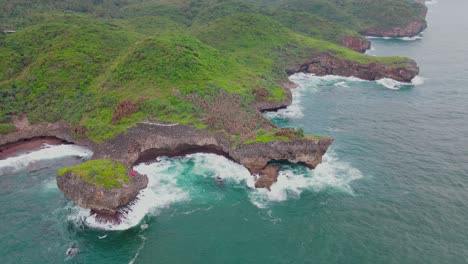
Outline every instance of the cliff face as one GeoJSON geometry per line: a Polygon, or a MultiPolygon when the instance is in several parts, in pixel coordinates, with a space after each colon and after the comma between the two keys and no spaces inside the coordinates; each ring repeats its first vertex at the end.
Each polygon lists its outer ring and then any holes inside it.
{"type": "Polygon", "coordinates": [[[212,134],[202,130],[198,130],[184,125],[174,125],[170,126],[147,123],[142,123],[136,127],[99,146],[94,153],[96,158],[117,160],[130,166],[138,161],[150,159],[163,155],[174,156],[197,152],[208,152],[220,154],[228,157],[246,167],[251,173],[257,173],[267,166],[268,162],[276,160],[287,160],[293,163],[302,163],[312,168],[321,162],[321,159],[332,142],[332,138],[314,139],[303,139],[263,143],[241,144],[234,146],[223,137],[217,134],[212,134]]]}
{"type": "Polygon", "coordinates": [[[81,207],[91,209],[96,213],[101,215],[115,215],[118,209],[129,204],[138,195],[139,191],[147,187],[148,179],[145,175],[136,174],[131,178],[129,183],[125,183],[119,188],[105,188],[96,186],[85,181],[79,176],[70,171],[62,175],[57,177],[57,184],[59,188],[64,194],[68,198],[81,207]]]}
{"type": "Polygon", "coordinates": [[[404,27],[380,28],[372,28],[364,30],[359,33],[366,36],[379,37],[390,37],[394,38],[403,37],[412,37],[416,36],[420,33],[427,28],[427,23],[425,19],[428,10],[426,6],[424,6],[417,20],[413,21],[404,27]]]}
{"type": "MultiPolygon", "coordinates": [[[[329,138],[305,138],[271,142],[246,144],[240,143],[234,144],[228,140],[224,134],[218,133],[211,133],[207,130],[201,130],[185,125],[154,122],[146,122],[140,123],[115,137],[101,144],[94,143],[87,139],[76,139],[74,128],[65,122],[31,125],[24,119],[15,123],[18,131],[0,136],[0,146],[31,138],[47,136],[88,147],[94,152],[94,159],[104,159],[122,162],[128,169],[136,163],[154,159],[159,156],[176,156],[199,152],[207,152],[223,155],[243,165],[253,174],[259,173],[260,177],[257,187],[268,188],[275,182],[278,175],[278,169],[268,164],[273,161],[288,161],[292,163],[300,163],[312,168],[317,166],[333,140],[329,138]]],[[[133,200],[141,189],[146,188],[147,178],[141,175],[133,178],[131,184],[125,184],[118,188],[103,188],[84,181],[81,177],[69,172],[57,177],[58,185],[65,195],[81,207],[90,208],[95,212],[101,215],[115,215],[120,207],[125,206],[133,200]]],[[[313,73],[317,75],[328,75],[353,76],[368,80],[376,80],[382,78],[391,78],[399,81],[408,82],[418,74],[418,67],[414,61],[410,61],[402,66],[389,66],[377,63],[363,64],[334,57],[326,53],[322,53],[313,57],[303,64],[287,69],[288,75],[300,72],[313,73]]],[[[282,84],[288,94],[282,102],[272,102],[261,96],[264,92],[257,90],[256,99],[251,105],[253,109],[262,110],[273,110],[286,107],[291,104],[292,97],[289,89],[294,88],[294,84],[287,82],[282,84]]],[[[230,111],[222,114],[227,116],[236,115],[234,108],[227,107],[230,111]]],[[[217,111],[213,114],[219,115],[217,111]]]]}
{"type": "Polygon", "coordinates": [[[365,39],[363,39],[356,37],[345,37],[340,41],[340,45],[348,48],[358,52],[363,53],[371,47],[371,42],[365,39]]]}
{"type": "Polygon", "coordinates": [[[409,82],[419,73],[419,69],[415,61],[410,61],[403,66],[389,66],[382,64],[375,63],[363,64],[357,62],[339,59],[328,54],[322,54],[312,58],[307,62],[299,66],[291,68],[287,70],[288,74],[293,74],[298,72],[311,73],[321,76],[328,75],[336,75],[349,77],[352,76],[367,80],[376,80],[384,78],[389,78],[403,82],[409,82]]]}
{"type": "Polygon", "coordinates": [[[396,27],[385,29],[379,29],[373,28],[365,30],[360,32],[362,35],[376,37],[390,37],[394,38],[405,37],[412,37],[416,36],[423,31],[423,30],[427,28],[427,23],[424,21],[413,21],[405,27],[396,27]]]}

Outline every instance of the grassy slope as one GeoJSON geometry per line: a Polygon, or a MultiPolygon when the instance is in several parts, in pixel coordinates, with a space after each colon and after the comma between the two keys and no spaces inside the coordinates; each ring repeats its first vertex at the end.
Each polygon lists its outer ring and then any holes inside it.
{"type": "Polygon", "coordinates": [[[71,171],[73,173],[81,177],[85,181],[92,184],[100,187],[109,188],[119,188],[123,184],[129,182],[129,172],[123,164],[114,161],[108,160],[92,160],[85,162],[78,165],[61,169],[58,172],[58,176],[62,176],[66,173],[71,171]]]}
{"type": "MultiPolygon", "coordinates": [[[[198,128],[207,128],[204,120],[205,110],[193,96],[205,98],[208,102],[223,92],[240,95],[240,110],[246,115],[255,115],[247,105],[254,99],[253,90],[260,87],[268,91],[268,100],[282,100],[285,94],[277,82],[286,80],[285,66],[302,62],[316,52],[329,52],[338,57],[363,62],[403,63],[405,58],[378,58],[360,54],[321,40],[316,40],[294,32],[268,17],[254,13],[238,13],[216,19],[212,17],[203,19],[204,9],[193,9],[193,24],[190,28],[172,2],[163,16],[150,16],[145,5],[126,6],[128,19],[97,19],[85,15],[69,14],[47,14],[31,16],[34,25],[0,38],[0,57],[8,59],[0,61],[0,69],[6,69],[7,75],[0,75],[0,122],[8,121],[12,114],[28,113],[31,122],[52,122],[63,119],[82,130],[84,135],[99,143],[122,132],[141,121],[149,119],[189,124],[198,128]],[[129,100],[141,106],[117,122],[112,119],[115,107],[124,100],[129,100]]],[[[232,12],[231,7],[219,8],[225,14],[232,12]]]]}
{"type": "Polygon", "coordinates": [[[332,22],[314,14],[303,12],[296,12],[281,10],[278,10],[266,13],[272,18],[292,30],[314,38],[328,41],[337,44],[339,44],[344,37],[355,37],[364,39],[364,37],[360,35],[355,31],[348,29],[337,23],[332,22]]]}
{"type": "Polygon", "coordinates": [[[328,20],[335,22],[345,27],[359,31],[371,28],[387,28],[397,26],[405,26],[418,18],[424,5],[405,0],[282,0],[278,5],[278,10],[286,10],[298,12],[304,12],[316,15],[328,20]]]}
{"type": "Polygon", "coordinates": [[[337,57],[360,62],[365,64],[374,62],[378,62],[388,64],[398,64],[405,63],[407,59],[399,57],[389,57],[383,58],[364,55],[325,41],[309,38],[292,31],[286,28],[277,22],[265,16],[247,13],[241,13],[230,16],[205,24],[196,26],[193,30],[193,34],[205,42],[224,51],[233,53],[238,57],[243,59],[247,65],[260,74],[269,74],[273,73],[276,78],[284,78],[284,70],[288,65],[292,65],[303,62],[315,54],[322,52],[327,52],[332,54],[337,57]]]}

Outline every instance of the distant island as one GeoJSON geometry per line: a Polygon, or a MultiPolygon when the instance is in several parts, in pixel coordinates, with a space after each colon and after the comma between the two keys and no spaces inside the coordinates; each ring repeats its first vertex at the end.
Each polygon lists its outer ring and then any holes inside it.
{"type": "Polygon", "coordinates": [[[271,161],[286,161],[303,164],[311,168],[317,166],[333,140],[327,136],[306,135],[302,130],[279,128],[262,115],[262,111],[274,111],[291,105],[293,84],[287,77],[300,72],[322,75],[352,76],[368,80],[387,78],[409,83],[419,72],[417,64],[407,57],[376,57],[363,54],[371,45],[365,36],[386,37],[413,37],[425,29],[427,8],[420,1],[394,0],[253,0],[149,1],[141,0],[101,1],[97,4],[90,0],[37,2],[0,0],[5,13],[0,20],[0,151],[7,153],[12,146],[18,148],[18,142],[49,138],[85,146],[94,151],[93,160],[59,171],[57,177],[58,186],[68,198],[83,207],[91,209],[105,221],[116,221],[117,209],[130,203],[147,184],[147,178],[131,169],[134,164],[163,156],[176,156],[199,152],[208,152],[223,155],[243,165],[253,174],[260,174],[256,187],[269,188],[276,180],[278,170],[271,161]]]}

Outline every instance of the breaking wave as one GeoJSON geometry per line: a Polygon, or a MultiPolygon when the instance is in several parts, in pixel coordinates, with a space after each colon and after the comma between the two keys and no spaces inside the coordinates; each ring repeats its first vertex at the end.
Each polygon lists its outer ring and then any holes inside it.
{"type": "Polygon", "coordinates": [[[271,191],[260,189],[250,195],[252,203],[261,208],[266,207],[273,202],[279,202],[291,199],[299,198],[304,191],[310,191],[319,192],[329,188],[337,189],[352,194],[351,183],[353,181],[362,178],[362,174],[359,170],[355,168],[349,163],[339,160],[334,152],[329,150],[323,157],[323,162],[313,170],[298,166],[289,166],[283,167],[279,174],[278,181],[271,187],[271,191]]]}
{"type": "Polygon", "coordinates": [[[339,86],[344,88],[348,88],[350,83],[357,82],[365,82],[365,80],[354,77],[345,77],[333,75],[319,76],[312,74],[300,73],[296,73],[288,78],[293,82],[299,86],[296,88],[292,89],[292,104],[286,108],[273,112],[268,112],[264,113],[264,116],[270,119],[299,119],[304,117],[303,111],[302,101],[301,99],[304,95],[306,90],[309,92],[315,92],[319,90],[319,86],[339,86]]]}
{"type": "Polygon", "coordinates": [[[290,77],[290,80],[299,85],[300,92],[293,93],[293,102],[294,108],[291,110],[287,108],[282,110],[283,112],[265,114],[267,117],[284,116],[291,118],[299,118],[303,116],[291,115],[284,115],[290,111],[294,111],[294,109],[301,109],[301,102],[300,98],[303,94],[305,89],[309,91],[318,91],[319,87],[335,86],[336,87],[349,88],[359,83],[375,83],[388,89],[397,90],[405,87],[422,85],[424,82],[424,77],[418,76],[414,77],[411,83],[403,83],[389,78],[385,78],[375,81],[369,81],[357,78],[358,77],[345,77],[333,75],[318,76],[311,74],[298,73],[290,77]]]}
{"type": "Polygon", "coordinates": [[[144,218],[148,214],[157,215],[163,209],[168,207],[172,204],[180,201],[189,200],[189,193],[177,185],[177,175],[182,174],[184,167],[168,159],[163,158],[158,162],[151,164],[141,164],[133,168],[140,173],[148,176],[148,187],[139,193],[134,203],[125,208],[123,213],[120,218],[121,222],[120,224],[105,223],[98,221],[95,216],[91,214],[90,210],[77,207],[75,211],[70,216],[70,220],[80,223],[84,223],[88,226],[99,229],[112,230],[125,230],[138,225],[144,218]]]}
{"type": "Polygon", "coordinates": [[[66,157],[78,157],[83,159],[87,159],[94,155],[92,151],[86,148],[80,146],[74,145],[53,145],[53,146],[45,144],[43,148],[29,153],[14,157],[8,158],[4,160],[0,160],[0,175],[7,173],[12,173],[20,171],[26,169],[32,170],[38,169],[40,161],[44,161],[58,159],[66,157]]]}
{"type": "Polygon", "coordinates": [[[242,191],[247,195],[252,204],[260,208],[268,207],[272,203],[285,201],[291,198],[299,198],[302,192],[307,190],[314,191],[321,191],[328,187],[335,188],[352,193],[350,185],[351,181],[362,177],[360,171],[354,168],[349,164],[341,161],[332,153],[326,154],[322,163],[314,170],[309,170],[302,166],[292,165],[281,165],[281,169],[278,182],[273,185],[270,192],[264,189],[255,189],[255,179],[245,167],[219,155],[198,153],[181,158],[162,158],[157,162],[150,164],[141,164],[135,167],[135,170],[148,176],[149,180],[148,188],[141,191],[136,202],[128,207],[127,214],[123,216],[121,224],[99,223],[89,210],[83,209],[75,206],[68,219],[78,224],[83,223],[93,228],[109,230],[124,230],[139,225],[146,215],[158,215],[164,209],[176,203],[185,202],[194,202],[204,204],[203,208],[199,210],[209,210],[213,204],[225,198],[231,190],[242,191]]]}
{"type": "Polygon", "coordinates": [[[411,41],[423,40],[423,36],[422,33],[421,33],[417,35],[412,37],[382,37],[366,36],[367,39],[375,39],[392,40],[411,41]]]}
{"type": "Polygon", "coordinates": [[[438,1],[436,0],[431,0],[429,1],[425,1],[425,5],[427,6],[430,5],[434,5],[438,3],[438,1]]]}

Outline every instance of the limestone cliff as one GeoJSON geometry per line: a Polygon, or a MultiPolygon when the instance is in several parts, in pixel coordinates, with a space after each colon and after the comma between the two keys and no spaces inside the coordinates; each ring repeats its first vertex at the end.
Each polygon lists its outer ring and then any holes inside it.
{"type": "Polygon", "coordinates": [[[410,60],[406,63],[401,65],[388,65],[377,63],[363,63],[337,58],[328,54],[321,54],[313,57],[305,63],[298,66],[292,67],[287,70],[288,74],[293,74],[298,72],[311,73],[321,76],[328,75],[336,75],[349,77],[352,76],[367,80],[376,80],[384,78],[389,78],[403,82],[410,82],[419,73],[419,69],[415,61],[410,60]]]}
{"type": "Polygon", "coordinates": [[[358,52],[363,53],[367,50],[370,49],[371,45],[370,41],[367,40],[362,38],[354,37],[345,37],[340,41],[340,45],[348,48],[358,52]]]}
{"type": "Polygon", "coordinates": [[[144,175],[136,173],[130,177],[130,181],[127,183],[123,183],[119,188],[106,188],[92,184],[86,181],[79,175],[72,171],[68,171],[62,175],[57,176],[57,184],[59,188],[64,194],[68,198],[81,207],[91,209],[96,213],[102,216],[107,215],[112,216],[116,214],[119,208],[127,205],[132,202],[141,190],[147,187],[148,182],[148,178],[144,175]]]}

